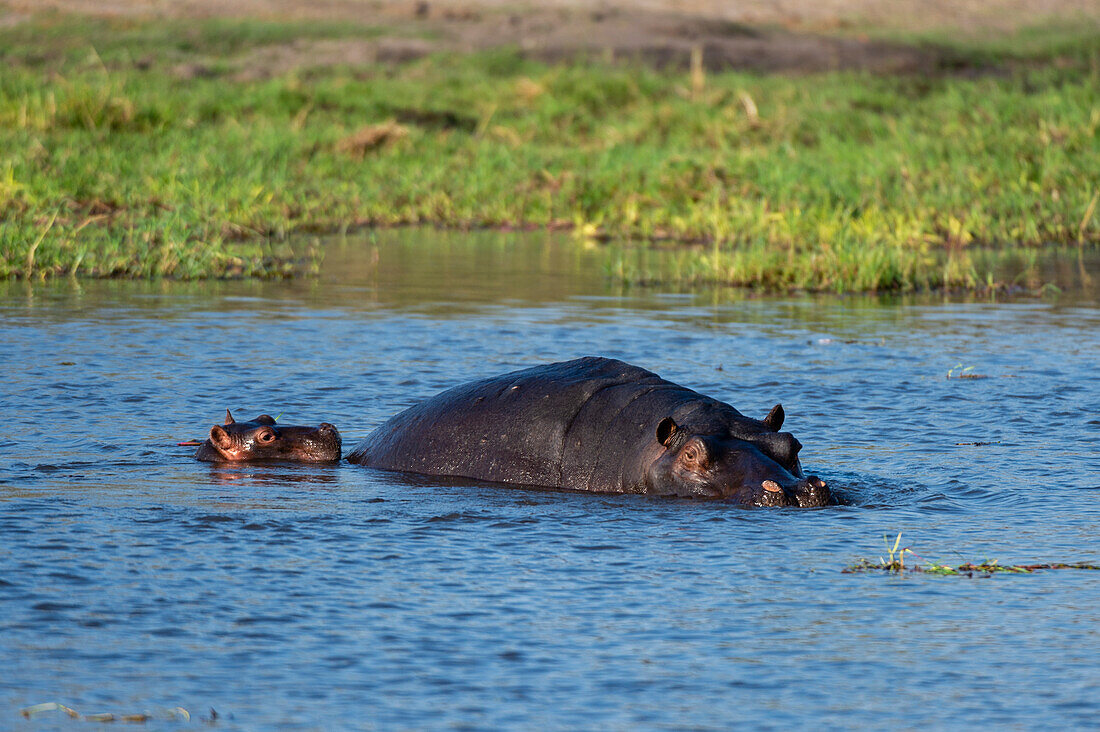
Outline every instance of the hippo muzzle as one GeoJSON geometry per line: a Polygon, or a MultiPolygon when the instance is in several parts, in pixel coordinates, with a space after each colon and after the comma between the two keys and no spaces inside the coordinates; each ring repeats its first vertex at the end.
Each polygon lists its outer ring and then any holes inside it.
{"type": "Polygon", "coordinates": [[[834,501],[825,481],[814,475],[808,478],[799,480],[789,487],[785,488],[775,481],[770,479],[764,480],[761,485],[762,490],[759,494],[758,505],[767,506],[795,506],[805,508],[831,505],[834,501]]]}

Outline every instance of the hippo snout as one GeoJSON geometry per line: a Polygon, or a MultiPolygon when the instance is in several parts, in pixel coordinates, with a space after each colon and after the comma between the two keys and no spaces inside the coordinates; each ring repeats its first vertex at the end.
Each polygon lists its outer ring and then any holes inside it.
{"type": "Polygon", "coordinates": [[[817,507],[829,505],[832,501],[832,497],[825,481],[816,476],[812,476],[798,482],[793,491],[795,502],[800,507],[817,507]]]}
{"type": "Polygon", "coordinates": [[[800,480],[792,487],[785,488],[773,480],[764,480],[758,503],[763,506],[781,506],[818,507],[828,505],[833,501],[826,482],[814,475],[808,478],[800,480]]]}
{"type": "Polygon", "coordinates": [[[762,482],[763,491],[760,495],[758,503],[763,506],[783,506],[792,505],[791,499],[777,481],[768,479],[762,482]]]}
{"type": "Polygon", "coordinates": [[[342,444],[342,438],[337,428],[330,423],[320,423],[317,430],[319,439],[316,441],[315,454],[315,459],[324,461],[339,460],[341,456],[342,444]]]}

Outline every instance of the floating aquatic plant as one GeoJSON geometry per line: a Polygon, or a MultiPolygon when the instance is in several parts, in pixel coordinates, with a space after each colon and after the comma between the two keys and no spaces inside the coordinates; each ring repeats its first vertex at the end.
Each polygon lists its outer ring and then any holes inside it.
{"type": "Polygon", "coordinates": [[[951,379],[984,379],[989,376],[972,372],[975,366],[968,366],[964,367],[961,363],[948,370],[946,378],[951,379]]]}
{"type": "Polygon", "coordinates": [[[1100,564],[1056,562],[1036,563],[1017,565],[1001,565],[998,560],[984,559],[979,563],[967,562],[954,566],[927,561],[909,547],[900,547],[901,533],[899,533],[891,546],[887,536],[883,536],[887,552],[887,558],[879,557],[878,564],[864,558],[842,570],[845,573],[859,573],[880,572],[891,574],[913,573],[938,575],[975,576],[987,577],[997,573],[1028,574],[1043,570],[1071,569],[1084,570],[1100,570],[1100,564]],[[906,553],[928,563],[923,565],[917,564],[905,565],[906,553]]]}
{"type": "MultiPolygon", "coordinates": [[[[59,711],[74,719],[90,722],[106,723],[111,722],[142,723],[154,720],[180,720],[189,722],[191,718],[190,712],[180,706],[155,712],[144,711],[139,713],[129,714],[117,714],[108,712],[88,714],[83,714],[68,706],[55,702],[47,702],[26,707],[20,710],[20,714],[25,718],[30,719],[45,713],[59,711]]],[[[212,719],[217,714],[212,710],[212,719]]]]}

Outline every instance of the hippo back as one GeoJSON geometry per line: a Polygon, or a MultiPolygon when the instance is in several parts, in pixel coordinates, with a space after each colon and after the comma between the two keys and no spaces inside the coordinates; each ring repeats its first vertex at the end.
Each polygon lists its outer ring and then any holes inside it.
{"type": "Polygon", "coordinates": [[[434,475],[457,476],[492,481],[605,492],[642,492],[647,451],[655,456],[661,449],[654,437],[657,423],[665,416],[672,416],[680,423],[728,423],[746,419],[730,406],[664,380],[644,369],[612,359],[589,357],[522,370],[455,387],[410,408],[382,424],[348,455],[349,461],[371,467],[434,475]]]}

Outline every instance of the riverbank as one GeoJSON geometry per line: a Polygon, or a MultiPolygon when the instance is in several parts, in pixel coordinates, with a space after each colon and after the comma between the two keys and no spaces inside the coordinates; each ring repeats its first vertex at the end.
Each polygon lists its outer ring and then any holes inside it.
{"type": "Polygon", "coordinates": [[[1099,244],[1100,34],[1086,24],[1057,24],[964,42],[938,31],[918,39],[871,38],[895,56],[906,48],[919,66],[892,71],[853,63],[822,72],[719,71],[706,42],[663,64],[642,55],[579,52],[558,58],[510,47],[432,54],[438,35],[428,27],[340,22],[47,15],[23,16],[0,30],[0,276],[291,276],[315,269],[317,252],[286,245],[299,234],[368,226],[428,224],[452,228],[570,228],[584,239],[692,243],[676,269],[644,278],[718,282],[778,289],[873,290],[989,287],[991,277],[966,256],[971,247],[1099,244]]]}

